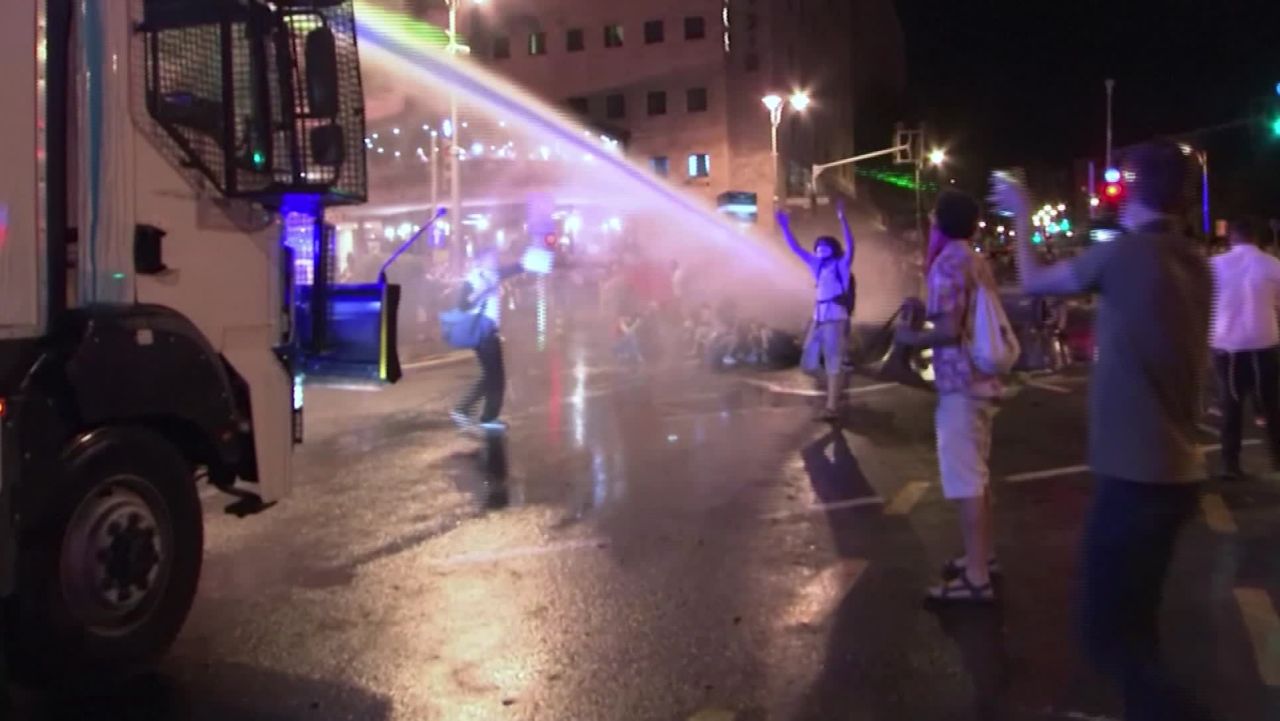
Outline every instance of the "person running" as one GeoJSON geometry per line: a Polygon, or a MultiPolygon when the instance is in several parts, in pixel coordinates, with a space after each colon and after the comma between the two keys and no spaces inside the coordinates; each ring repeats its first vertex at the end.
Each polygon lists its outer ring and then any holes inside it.
{"type": "Polygon", "coordinates": [[[976,200],[957,190],[944,190],[937,199],[929,237],[927,288],[927,318],[934,326],[929,330],[917,329],[910,319],[900,320],[895,336],[897,343],[916,348],[932,348],[938,402],[934,421],[940,478],[944,496],[958,507],[965,555],[949,561],[943,568],[941,584],[928,591],[928,600],[940,602],[992,603],[996,597],[991,577],[994,561],[988,467],[996,405],[1003,388],[999,378],[982,373],[973,363],[965,339],[969,331],[979,284],[992,294],[998,291],[989,263],[973,249],[972,239],[978,228],[980,210],[976,200]]]}
{"type": "Polygon", "coordinates": [[[1223,477],[1234,481],[1244,477],[1240,462],[1244,401],[1252,397],[1255,401],[1255,412],[1260,412],[1265,421],[1273,469],[1280,470],[1280,321],[1277,317],[1277,308],[1280,304],[1280,261],[1262,250],[1262,235],[1256,222],[1247,219],[1233,222],[1229,231],[1230,250],[1210,260],[1216,288],[1211,344],[1220,397],[1223,477]]]}
{"type": "Polygon", "coordinates": [[[812,253],[801,246],[791,228],[789,216],[784,209],[777,212],[776,217],[789,248],[805,262],[815,277],[816,293],[814,312],[802,359],[802,368],[811,373],[817,373],[820,367],[825,369],[827,384],[826,404],[818,419],[825,421],[836,421],[839,416],[839,401],[843,385],[843,367],[856,295],[856,280],[852,272],[856,246],[842,203],[837,202],[837,213],[845,239],[845,248],[832,236],[822,236],[817,239],[812,253]]]}
{"type": "Polygon", "coordinates": [[[1196,440],[1202,383],[1209,367],[1208,344],[1213,285],[1209,266],[1194,242],[1178,230],[1188,164],[1179,146],[1169,141],[1155,141],[1128,151],[1121,165],[1130,181],[1119,218],[1124,231],[1117,239],[1095,245],[1070,261],[1042,265],[1031,243],[1030,200],[1018,181],[999,173],[993,178],[992,201],[1016,220],[1018,261],[1023,292],[1035,295],[1098,294],[1101,300],[1096,322],[1099,354],[1091,382],[1089,425],[1090,465],[1097,479],[1083,539],[1081,628],[1083,645],[1097,667],[1122,687],[1128,721],[1175,721],[1208,718],[1163,669],[1158,653],[1158,614],[1164,582],[1179,532],[1196,515],[1206,466],[1196,440]]]}
{"type": "Polygon", "coordinates": [[[477,312],[487,319],[487,330],[475,350],[482,374],[450,414],[454,423],[465,430],[475,426],[474,411],[482,399],[484,404],[479,420],[479,428],[490,431],[504,431],[507,425],[499,419],[504,399],[506,383],[502,344],[499,331],[501,318],[503,283],[510,278],[525,272],[544,274],[550,272],[553,261],[551,252],[538,248],[528,248],[519,264],[500,266],[498,252],[490,251],[481,255],[472,270],[467,273],[459,296],[458,309],[477,312]]]}

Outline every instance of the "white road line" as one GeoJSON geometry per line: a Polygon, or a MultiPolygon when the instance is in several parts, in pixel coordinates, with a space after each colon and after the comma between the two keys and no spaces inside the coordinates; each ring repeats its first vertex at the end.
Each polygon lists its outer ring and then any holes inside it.
{"type": "MultiPolygon", "coordinates": [[[[1031,481],[1079,474],[1090,470],[1089,465],[1074,465],[1038,471],[1013,474],[1004,477],[1005,481],[1014,483],[1031,481]]],[[[1202,452],[1207,453],[1215,452],[1221,450],[1221,444],[1207,444],[1199,447],[1202,452]]],[[[1257,439],[1249,439],[1242,442],[1242,446],[1251,446],[1258,445],[1262,442],[1257,439]]]]}
{"type": "Polygon", "coordinates": [[[1201,509],[1207,524],[1214,532],[1222,534],[1237,534],[1238,528],[1230,511],[1221,495],[1212,493],[1202,495],[1201,501],[1201,509]]]}
{"type": "Polygon", "coordinates": [[[1075,475],[1089,470],[1089,465],[1075,465],[1039,471],[1015,474],[1007,476],[1003,480],[1016,483],[1070,475],[1075,475]]]}
{"type": "Polygon", "coordinates": [[[782,520],[807,515],[824,513],[876,505],[884,505],[884,499],[875,496],[843,500],[824,503],[816,503],[804,508],[761,516],[761,520],[782,520]]]}
{"type": "Polygon", "coordinates": [[[1280,687],[1280,619],[1266,589],[1236,587],[1234,594],[1251,641],[1259,674],[1264,683],[1271,688],[1280,687]]]}
{"type": "Polygon", "coordinates": [[[1200,430],[1210,435],[1219,436],[1220,434],[1219,430],[1207,424],[1203,423],[1196,424],[1200,430]]]}
{"type": "MultiPolygon", "coordinates": [[[[761,379],[751,378],[741,379],[748,384],[779,394],[803,396],[808,397],[825,397],[825,390],[796,388],[761,379]]],[[[896,387],[900,384],[894,383],[884,383],[852,388],[844,390],[844,396],[855,396],[896,387]]]]}
{"type": "Polygon", "coordinates": [[[431,561],[430,565],[447,568],[493,563],[507,560],[602,548],[609,546],[607,539],[589,538],[548,543],[544,545],[471,552],[431,561]]]}
{"type": "Polygon", "coordinates": [[[433,358],[426,360],[402,365],[402,370],[417,370],[448,365],[459,362],[468,358],[474,355],[469,351],[458,351],[439,357],[433,358]]]}
{"type": "Polygon", "coordinates": [[[908,515],[930,487],[928,483],[914,481],[906,484],[885,508],[884,514],[901,516],[908,515]]]}
{"type": "Polygon", "coordinates": [[[1070,389],[1057,385],[1041,381],[1029,380],[1024,385],[1065,395],[1073,393],[1070,389]]]}

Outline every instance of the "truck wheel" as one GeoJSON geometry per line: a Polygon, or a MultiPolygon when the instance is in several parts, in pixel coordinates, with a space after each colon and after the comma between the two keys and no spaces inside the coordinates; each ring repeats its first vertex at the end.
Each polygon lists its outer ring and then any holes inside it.
{"type": "Polygon", "coordinates": [[[193,602],[202,561],[203,543],[202,514],[190,464],[170,443],[150,431],[134,428],[109,428],[94,433],[64,460],[61,477],[24,535],[13,631],[16,640],[12,668],[35,680],[72,676],[97,678],[138,668],[166,651],[181,628],[193,602]]]}

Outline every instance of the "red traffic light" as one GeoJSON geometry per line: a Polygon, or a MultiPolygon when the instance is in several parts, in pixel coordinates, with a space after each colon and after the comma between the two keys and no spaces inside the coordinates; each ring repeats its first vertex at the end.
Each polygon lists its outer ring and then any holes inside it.
{"type": "Polygon", "coordinates": [[[1123,194],[1123,187],[1118,183],[1107,183],[1104,187],[1103,195],[1110,200],[1118,200],[1123,194]]]}

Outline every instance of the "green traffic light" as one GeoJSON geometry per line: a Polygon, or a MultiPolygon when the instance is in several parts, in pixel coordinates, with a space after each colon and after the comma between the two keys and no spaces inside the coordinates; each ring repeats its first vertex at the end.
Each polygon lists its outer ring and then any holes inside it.
{"type": "Polygon", "coordinates": [[[1272,120],[1270,125],[1272,134],[1275,137],[1280,138],[1280,116],[1275,116],[1272,120]]]}
{"type": "Polygon", "coordinates": [[[266,160],[265,153],[260,150],[255,150],[252,154],[252,163],[255,168],[261,168],[265,166],[266,160]]]}

